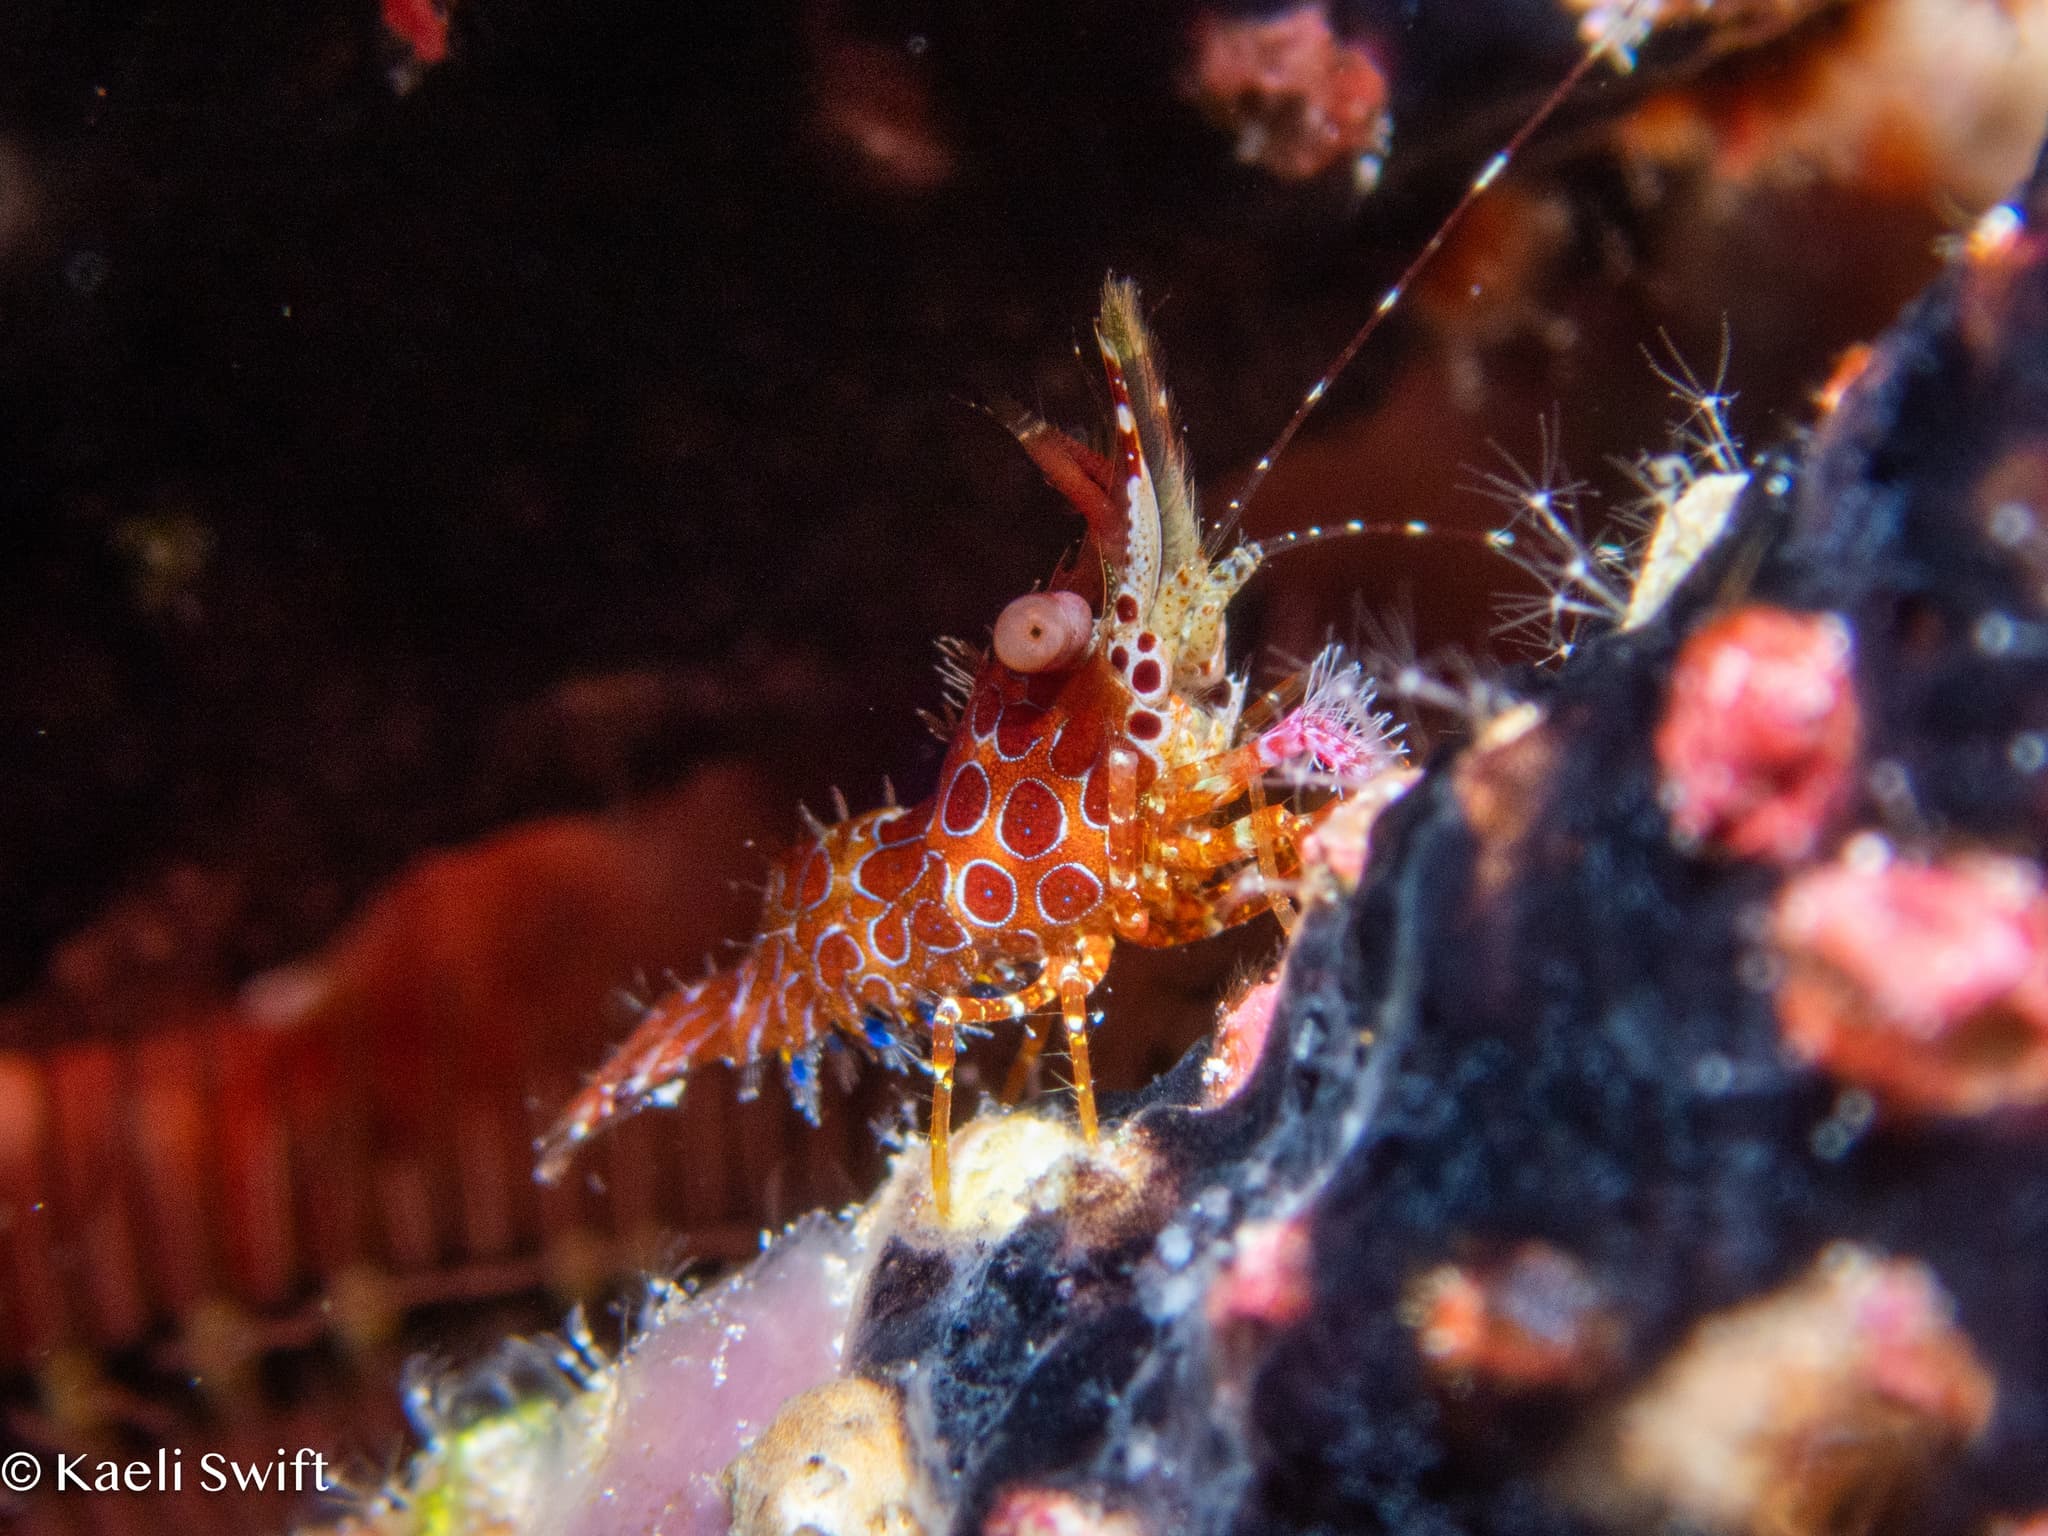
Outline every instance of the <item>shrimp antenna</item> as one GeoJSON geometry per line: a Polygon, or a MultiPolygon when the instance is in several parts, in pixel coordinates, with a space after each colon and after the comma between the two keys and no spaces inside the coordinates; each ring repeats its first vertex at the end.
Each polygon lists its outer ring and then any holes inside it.
{"type": "Polygon", "coordinates": [[[1389,288],[1319,379],[1310,387],[1268,450],[1257,462],[1238,494],[1228,503],[1227,514],[1232,521],[1240,519],[1277,459],[1289,446],[1326,393],[1333,380],[1344,372],[1472,209],[1530,141],[1576,91],[1604,55],[1613,52],[1627,64],[1631,45],[1648,29],[1640,15],[1652,0],[1628,0],[1503,146],[1465,188],[1457,202],[1389,288]]]}
{"type": "Polygon", "coordinates": [[[1241,545],[1261,564],[1275,555],[1295,549],[1336,540],[1364,537],[1423,539],[1447,538],[1481,544],[1494,550],[1511,550],[1516,542],[1512,529],[1502,528],[1484,530],[1439,526],[1419,518],[1397,522],[1374,522],[1354,519],[1343,522],[1291,530],[1260,540],[1247,540],[1241,545]]]}

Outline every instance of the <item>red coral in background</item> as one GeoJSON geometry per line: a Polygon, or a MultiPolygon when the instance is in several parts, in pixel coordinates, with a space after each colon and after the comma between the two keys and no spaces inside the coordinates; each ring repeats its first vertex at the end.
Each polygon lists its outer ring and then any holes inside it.
{"type": "Polygon", "coordinates": [[[381,0],[383,22],[391,33],[411,51],[411,70],[424,70],[444,62],[448,55],[451,0],[381,0]]]}
{"type": "Polygon", "coordinates": [[[1610,1303],[1579,1261],[1551,1245],[1530,1241],[1489,1262],[1444,1265],[1420,1277],[1412,1287],[1404,1309],[1429,1369],[1454,1386],[1513,1392],[1552,1387],[1584,1388],[1598,1381],[1617,1361],[1619,1338],[1610,1303]]]}
{"type": "Polygon", "coordinates": [[[844,153],[862,179],[878,189],[898,193],[928,193],[945,185],[957,172],[959,162],[932,96],[930,71],[922,59],[928,40],[918,35],[887,42],[861,37],[847,27],[839,0],[815,0],[806,8],[805,29],[811,67],[810,129],[823,145],[844,153]]]}
{"type": "Polygon", "coordinates": [[[1908,1112],[1963,1114],[2048,1102],[2048,904],[2038,866],[2029,861],[1980,854],[1953,856],[1931,865],[1887,856],[1880,846],[1858,840],[1837,863],[1799,873],[1777,898],[1772,933],[1788,968],[1776,997],[1786,1041],[1802,1058],[1908,1112]]]}
{"type": "Polygon", "coordinates": [[[1734,857],[1793,863],[1813,852],[1851,791],[1860,731],[1848,628],[1838,617],[1751,606],[1717,621],[1689,637],[1673,669],[1665,712],[1654,741],[1674,836],[1686,843],[1705,842],[1734,857]]]}
{"type": "Polygon", "coordinates": [[[1313,0],[1272,17],[1254,17],[1204,10],[1192,22],[1189,33],[1193,60],[1185,88],[1210,116],[1235,134],[1237,157],[1286,180],[1307,180],[1339,164],[1351,164],[1357,184],[1368,189],[1378,178],[1380,161],[1389,148],[1392,123],[1387,111],[1389,85],[1371,55],[1361,46],[1337,38],[1323,0],[1313,0]]]}

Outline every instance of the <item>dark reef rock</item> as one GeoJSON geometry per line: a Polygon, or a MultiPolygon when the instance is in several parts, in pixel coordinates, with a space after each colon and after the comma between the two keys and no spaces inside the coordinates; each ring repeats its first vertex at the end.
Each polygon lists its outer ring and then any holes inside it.
{"type": "Polygon", "coordinates": [[[849,1367],[903,1385],[954,1529],[974,1531],[1022,1491],[1182,1531],[1576,1531],[1607,1519],[1673,1516],[1704,1529],[1983,1530],[1992,1518],[2048,1506],[2048,1164],[2039,1091],[2024,1074],[2042,1031],[2038,860],[2044,847],[2041,737],[2048,718],[2048,165],[1877,347],[1853,389],[1796,458],[1754,475],[1729,531],[1655,622],[1587,645],[1556,673],[1525,680],[1539,712],[1433,768],[1378,827],[1365,880],[1343,907],[1314,917],[1294,939],[1278,1018],[1257,1073],[1234,1099],[1202,1110],[1193,1058],[1127,1110],[1176,1197],[1118,1221],[1072,1224],[1042,1211],[986,1251],[950,1261],[898,1245],[853,1337],[849,1367]],[[1856,774],[1817,812],[1811,853],[1768,863],[1679,845],[1669,824],[1672,785],[1688,766],[1659,753],[1657,729],[1681,652],[1720,620],[1743,611],[1847,626],[1861,728],[1856,774]],[[1771,917],[1804,870],[1874,883],[1867,902],[1896,925],[1891,952],[1849,958],[1818,943],[1832,1017],[1886,1056],[1788,1049],[1789,982],[1803,954],[1771,917]],[[2017,952],[1995,962],[1979,951],[1992,919],[1933,936],[1885,883],[1958,867],[1995,870],[2017,952]],[[1931,1110],[1895,1085],[1952,1051],[1989,1085],[1968,1105],[1931,1110]],[[1746,1429],[1672,1406],[1728,1361],[1722,1397],[1758,1399],[1746,1429]],[[1242,1272],[1259,1252],[1271,1263],[1300,1269],[1294,1290],[1242,1272]],[[1274,1262],[1268,1234],[1291,1230],[1295,1257],[1274,1262]],[[1752,1343],[1772,1372],[1733,1369],[1752,1343]]]}

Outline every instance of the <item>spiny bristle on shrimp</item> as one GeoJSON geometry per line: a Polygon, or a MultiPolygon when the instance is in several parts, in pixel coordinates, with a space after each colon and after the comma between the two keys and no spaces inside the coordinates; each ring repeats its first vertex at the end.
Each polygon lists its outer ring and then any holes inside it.
{"type": "Polygon", "coordinates": [[[960,694],[936,791],[921,802],[818,823],[771,870],[759,937],[737,963],[665,994],[540,1143],[539,1177],[558,1179],[577,1147],[604,1125],[642,1107],[677,1103],[692,1066],[781,1061],[798,1106],[815,1117],[818,1055],[835,1033],[902,1062],[918,1036],[929,1035],[933,1193],[942,1212],[948,1201],[951,1104],[959,1033],[1011,1018],[1028,1021],[1010,1092],[1021,1088],[1045,1038],[1038,1010],[1059,1009],[1084,1133],[1092,1140],[1098,1127],[1088,1055],[1089,1001],[1118,942],[1167,947],[1207,937],[1270,910],[1289,915],[1283,884],[1300,868],[1300,840],[1334,800],[1310,811],[1264,798],[1269,775],[1341,791],[1399,763],[1399,750],[1358,669],[1327,653],[1300,682],[1247,708],[1247,681],[1226,664],[1226,609],[1275,546],[1203,535],[1183,452],[1131,283],[1106,283],[1097,335],[1114,411],[1111,450],[1102,455],[1036,420],[1014,427],[1025,450],[1084,519],[1095,560],[1005,607],[985,657],[949,650],[960,694]],[[1099,568],[1101,612],[1086,594],[1099,568]]]}

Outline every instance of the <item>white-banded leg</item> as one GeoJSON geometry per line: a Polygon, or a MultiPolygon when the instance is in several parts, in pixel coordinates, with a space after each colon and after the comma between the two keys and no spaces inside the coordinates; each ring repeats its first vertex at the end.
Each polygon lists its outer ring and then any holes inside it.
{"type": "Polygon", "coordinates": [[[1114,941],[1109,934],[1083,936],[1076,953],[1056,966],[1064,1032],[1074,1081],[1078,1116],[1085,1140],[1092,1145],[1099,1135],[1088,1040],[1088,998],[1106,973],[1114,941]]]}
{"type": "Polygon", "coordinates": [[[932,1067],[934,1084],[929,1135],[933,1195],[939,1219],[942,1224],[950,1220],[950,1131],[957,1046],[956,1027],[959,1021],[959,1009],[951,999],[944,999],[935,1007],[932,1023],[932,1067]]]}

